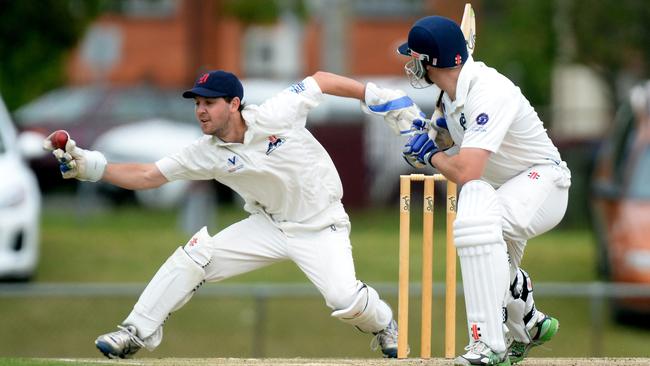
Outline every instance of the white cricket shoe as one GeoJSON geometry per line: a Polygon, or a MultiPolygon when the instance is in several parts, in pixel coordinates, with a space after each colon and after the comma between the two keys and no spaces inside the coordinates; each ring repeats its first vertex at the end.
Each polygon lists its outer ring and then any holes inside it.
{"type": "Polygon", "coordinates": [[[96,347],[107,357],[112,359],[119,358],[129,358],[137,352],[140,348],[144,347],[144,343],[137,335],[137,330],[135,326],[130,325],[122,326],[118,325],[119,330],[102,335],[99,336],[95,341],[96,347]]]}
{"type": "Polygon", "coordinates": [[[508,356],[506,352],[500,355],[496,353],[481,341],[477,341],[464,348],[468,351],[463,355],[457,357],[454,361],[454,365],[474,365],[497,366],[507,366],[511,365],[508,356]]]}
{"type": "Polygon", "coordinates": [[[380,347],[384,358],[397,358],[398,335],[398,331],[397,324],[395,320],[391,320],[386,328],[376,333],[372,333],[376,336],[372,339],[370,347],[374,351],[380,347]]]}

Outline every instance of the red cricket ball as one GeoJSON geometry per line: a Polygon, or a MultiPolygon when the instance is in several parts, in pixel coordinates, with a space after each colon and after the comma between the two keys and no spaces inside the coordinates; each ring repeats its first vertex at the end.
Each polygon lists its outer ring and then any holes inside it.
{"type": "Polygon", "coordinates": [[[69,138],[69,134],[64,130],[58,130],[53,133],[51,140],[52,144],[55,149],[61,149],[65,150],[65,147],[67,142],[69,138]]]}

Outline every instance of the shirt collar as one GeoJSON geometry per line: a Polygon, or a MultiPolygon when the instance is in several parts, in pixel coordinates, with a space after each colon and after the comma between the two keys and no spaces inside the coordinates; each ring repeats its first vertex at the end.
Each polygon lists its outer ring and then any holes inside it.
{"type": "Polygon", "coordinates": [[[445,104],[447,104],[450,108],[449,112],[452,112],[461,107],[464,106],[467,96],[469,92],[469,88],[471,83],[474,78],[476,66],[475,62],[470,55],[467,60],[464,64],[459,75],[456,88],[456,99],[452,102],[448,95],[445,93],[443,97],[445,100],[445,104]]]}

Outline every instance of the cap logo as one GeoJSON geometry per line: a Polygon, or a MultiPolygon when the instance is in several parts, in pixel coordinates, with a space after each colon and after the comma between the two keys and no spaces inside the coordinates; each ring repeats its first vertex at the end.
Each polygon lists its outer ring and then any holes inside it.
{"type": "Polygon", "coordinates": [[[462,61],[462,58],[460,54],[457,54],[455,57],[454,62],[455,60],[455,65],[460,65],[462,61]]]}
{"type": "Polygon", "coordinates": [[[199,84],[205,83],[208,79],[209,77],[209,73],[206,73],[202,75],[197,82],[199,84]]]}

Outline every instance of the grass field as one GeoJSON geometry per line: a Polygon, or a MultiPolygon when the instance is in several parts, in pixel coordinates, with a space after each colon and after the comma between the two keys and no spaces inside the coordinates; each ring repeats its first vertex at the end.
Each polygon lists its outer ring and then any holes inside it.
{"type": "MultiPolygon", "coordinates": [[[[278,366],[338,366],[343,365],[358,366],[381,365],[420,366],[424,365],[433,366],[444,366],[453,364],[452,360],[436,358],[425,360],[412,359],[398,360],[376,359],[345,359],[337,358],[325,359],[303,358],[274,358],[258,359],[242,358],[238,359],[228,358],[176,358],[154,359],[136,359],[113,361],[97,359],[67,359],[0,359],[1,365],[5,366],[67,366],[90,365],[113,365],[164,366],[194,366],[239,365],[278,366]]],[[[566,358],[536,358],[529,358],[521,366],[640,366],[648,364],[648,360],[643,358],[592,358],[588,359],[566,358]]]]}
{"type": "MultiPolygon", "coordinates": [[[[320,297],[268,299],[265,305],[263,329],[254,320],[260,304],[251,298],[219,298],[203,297],[199,295],[172,316],[165,325],[165,341],[154,353],[143,352],[142,357],[263,357],[285,358],[298,357],[377,358],[379,353],[369,350],[370,337],[330,317],[330,312],[320,297]]],[[[47,209],[43,218],[41,263],[35,282],[146,282],[174,249],[189,237],[177,229],[176,216],[173,212],[147,211],[132,207],[122,207],[113,212],[80,217],[72,211],[47,209]]],[[[113,329],[129,312],[138,296],[119,297],[90,297],[4,298],[0,300],[0,357],[50,357],[65,358],[98,357],[92,341],[97,335],[113,329]]],[[[588,299],[537,298],[538,307],[560,318],[562,326],[557,338],[544,349],[533,351],[535,357],[583,357],[588,356],[645,357],[650,336],[648,330],[625,327],[606,321],[604,332],[594,341],[590,317],[591,308],[588,299]]],[[[529,243],[523,265],[537,281],[581,282],[595,280],[594,253],[591,234],[587,231],[564,230],[551,232],[529,243]]],[[[395,282],[397,278],[397,209],[351,210],[353,246],[358,277],[367,282],[395,282]]],[[[305,276],[287,261],[225,282],[230,283],[306,283],[305,276]]],[[[216,223],[209,225],[211,234],[246,215],[241,210],[230,207],[219,207],[216,223]]],[[[433,349],[434,355],[442,355],[442,298],[435,298],[433,349]]],[[[434,263],[436,280],[440,282],[444,270],[442,264],[444,219],[440,216],[436,223],[438,230],[434,263]]],[[[412,240],[412,277],[419,277],[418,218],[414,214],[412,240]]],[[[411,304],[411,348],[415,355],[419,350],[417,329],[419,309],[411,304]]],[[[463,305],[461,300],[457,322],[457,352],[465,345],[463,305]]],[[[397,298],[387,297],[389,302],[396,310],[397,298]]],[[[5,358],[0,363],[15,362],[5,358]]]]}

